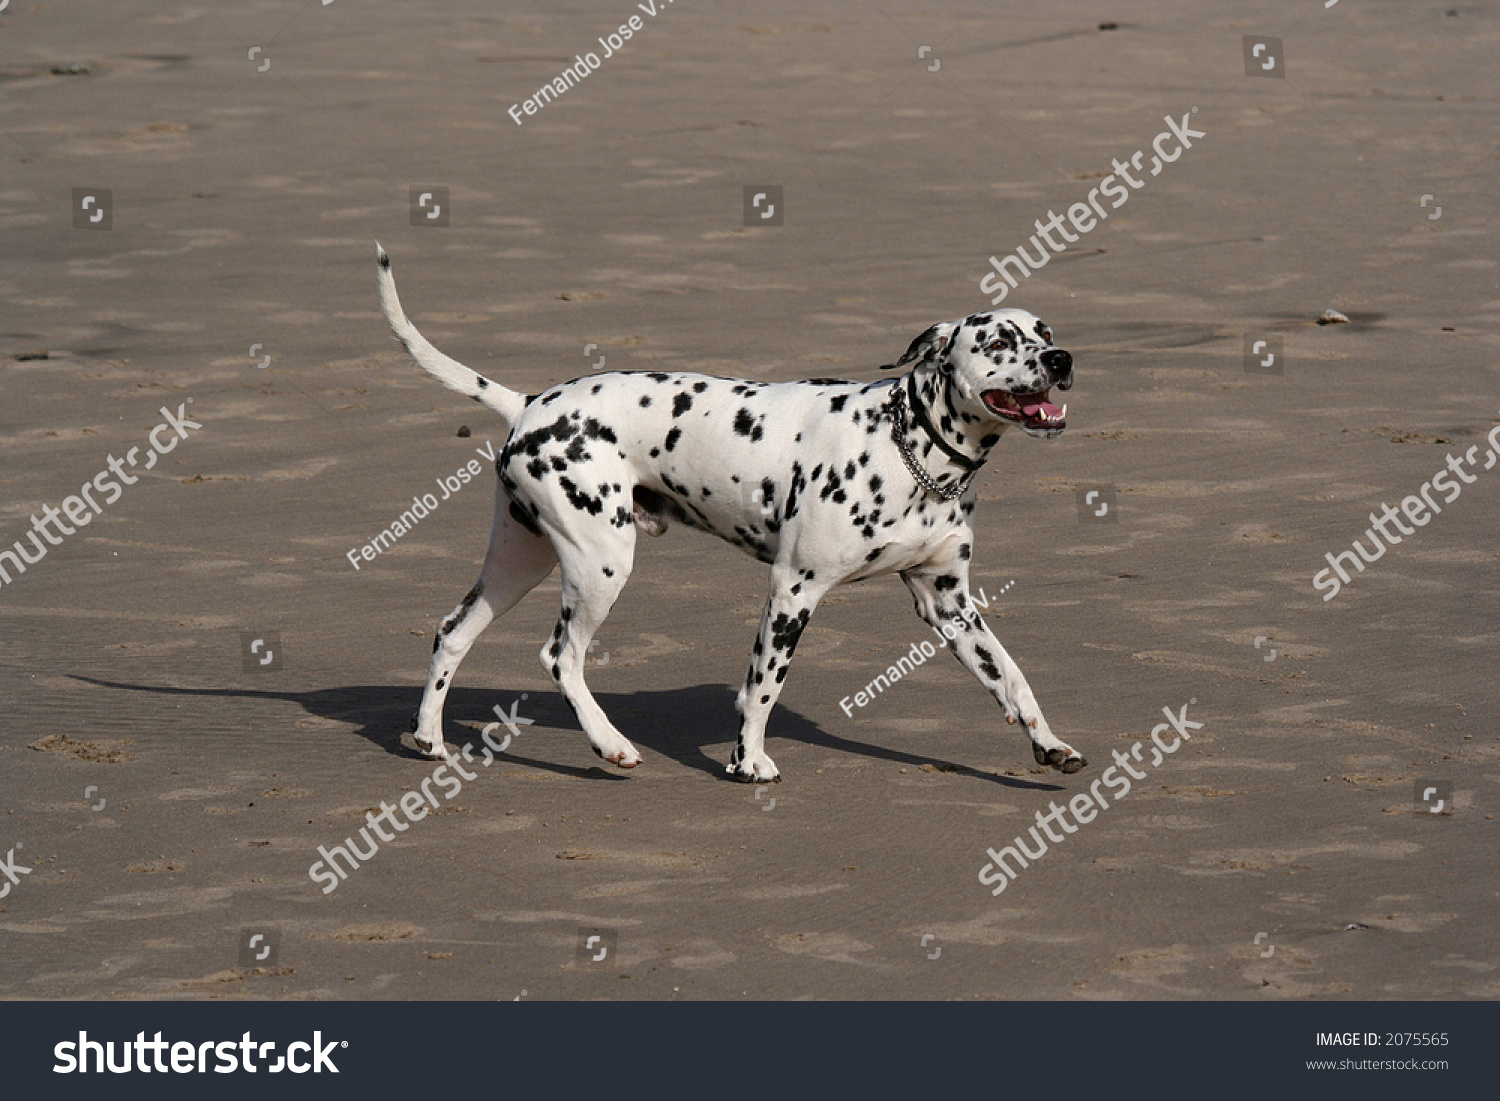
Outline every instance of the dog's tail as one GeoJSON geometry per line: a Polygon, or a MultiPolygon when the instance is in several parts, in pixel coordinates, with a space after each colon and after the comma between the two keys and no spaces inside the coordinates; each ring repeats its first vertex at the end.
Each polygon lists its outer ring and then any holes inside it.
{"type": "Polygon", "coordinates": [[[390,269],[390,258],[377,241],[378,283],[382,307],[386,318],[396,337],[417,364],[447,387],[472,398],[499,414],[510,428],[519,419],[526,405],[526,396],[495,383],[439,351],[425,339],[403,312],[390,269]]]}

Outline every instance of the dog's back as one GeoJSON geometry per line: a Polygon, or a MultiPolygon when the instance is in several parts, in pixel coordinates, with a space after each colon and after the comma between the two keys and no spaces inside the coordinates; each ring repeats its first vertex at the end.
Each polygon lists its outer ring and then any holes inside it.
{"type": "MultiPolygon", "coordinates": [[[[581,378],[553,387],[529,403],[507,442],[498,465],[506,488],[533,520],[544,518],[554,527],[568,525],[575,517],[548,515],[548,508],[603,515],[622,525],[634,518],[671,519],[718,536],[767,563],[774,558],[781,530],[807,510],[847,512],[847,500],[879,497],[880,481],[856,491],[853,483],[870,461],[871,437],[877,435],[890,382],[863,383],[826,379],[774,384],[686,373],[614,373],[581,378]]],[[[877,515],[873,527],[886,523],[877,515]]]]}

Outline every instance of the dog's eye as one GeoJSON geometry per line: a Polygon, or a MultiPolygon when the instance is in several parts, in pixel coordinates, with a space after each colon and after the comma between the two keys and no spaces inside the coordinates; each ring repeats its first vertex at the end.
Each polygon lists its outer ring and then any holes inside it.
{"type": "Polygon", "coordinates": [[[1004,340],[997,339],[992,341],[986,346],[986,350],[991,351],[1000,351],[1008,349],[1008,345],[1004,340]]]}
{"type": "Polygon", "coordinates": [[[1043,326],[1042,333],[1043,337],[1048,343],[1052,343],[1053,339],[1053,331],[1048,327],[1043,326]]]}

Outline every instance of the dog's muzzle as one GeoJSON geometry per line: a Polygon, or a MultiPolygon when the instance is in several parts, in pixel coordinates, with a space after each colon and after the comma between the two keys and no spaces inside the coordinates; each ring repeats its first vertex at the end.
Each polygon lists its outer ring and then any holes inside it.
{"type": "Polygon", "coordinates": [[[1073,385],[1072,356],[1066,350],[1050,349],[1039,356],[1039,363],[1047,380],[1042,389],[1029,393],[1023,393],[995,390],[982,392],[981,399],[989,410],[1002,419],[1029,429],[1059,432],[1066,424],[1066,404],[1060,407],[1049,400],[1052,386],[1066,391],[1073,385]]]}
{"type": "Polygon", "coordinates": [[[1052,384],[1065,391],[1071,389],[1073,383],[1072,358],[1069,352],[1059,349],[1051,349],[1040,356],[1041,365],[1052,375],[1053,380],[1052,384]]]}

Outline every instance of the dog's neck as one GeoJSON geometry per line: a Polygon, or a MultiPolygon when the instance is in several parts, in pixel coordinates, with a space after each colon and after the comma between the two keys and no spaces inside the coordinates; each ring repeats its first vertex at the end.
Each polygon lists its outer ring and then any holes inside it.
{"type": "Polygon", "coordinates": [[[907,415],[903,427],[906,445],[938,485],[946,487],[968,479],[984,464],[991,449],[998,441],[1005,428],[1003,422],[985,420],[962,412],[956,406],[949,374],[936,366],[924,365],[898,380],[896,386],[904,392],[907,415]]]}

